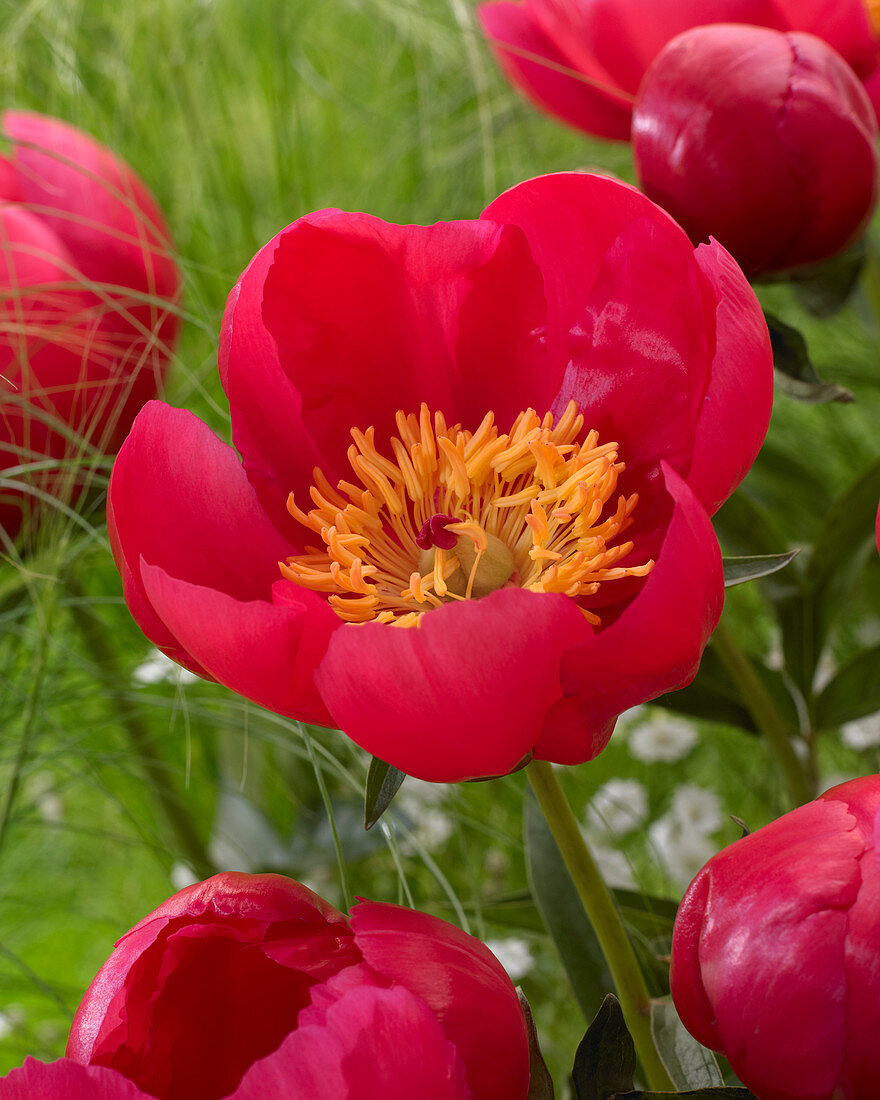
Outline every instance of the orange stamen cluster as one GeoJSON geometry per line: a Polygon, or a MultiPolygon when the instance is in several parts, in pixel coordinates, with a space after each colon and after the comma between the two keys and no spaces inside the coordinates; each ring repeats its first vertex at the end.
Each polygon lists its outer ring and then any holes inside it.
{"type": "MultiPolygon", "coordinates": [[[[393,461],[376,450],[374,429],[353,430],[348,458],[358,484],[341,481],[335,489],[317,468],[311,494],[315,507],[306,514],[290,496],[287,506],[293,518],[319,535],[321,543],[279,565],[285,577],[308,589],[327,594],[334,611],[347,622],[379,621],[401,626],[417,626],[423,613],[451,600],[472,598],[482,559],[496,539],[513,554],[513,570],[506,582],[537,592],[563,593],[574,598],[595,595],[602,582],[647,575],[654,563],[624,567],[618,564],[632,549],[632,542],[612,543],[631,523],[638,495],[620,496],[605,515],[625,465],[618,460],[617,443],[600,444],[593,430],[578,444],[584,420],[573,400],[555,424],[550,412],[542,418],[530,408],[517,417],[508,433],[499,433],[490,411],[474,432],[446,424],[444,416],[422,405],[419,415],[396,413],[398,436],[390,439],[393,461]],[[453,591],[448,583],[461,566],[455,550],[435,545],[432,562],[425,569],[421,538],[429,520],[440,515],[446,531],[472,544],[467,582],[453,591]]],[[[582,608],[589,622],[599,625],[599,616],[582,608]]]]}

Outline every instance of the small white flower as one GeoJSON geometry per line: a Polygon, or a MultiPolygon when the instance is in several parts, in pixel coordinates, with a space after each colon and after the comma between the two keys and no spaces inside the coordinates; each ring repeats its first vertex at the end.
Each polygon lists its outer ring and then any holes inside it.
{"type": "Polygon", "coordinates": [[[598,867],[603,879],[608,886],[626,889],[634,889],[637,885],[629,861],[623,851],[591,841],[590,850],[595,862],[598,867]]]}
{"type": "Polygon", "coordinates": [[[48,791],[36,798],[36,808],[42,820],[48,824],[57,824],[63,820],[64,804],[60,796],[56,792],[48,791]]]}
{"type": "Polygon", "coordinates": [[[175,891],[179,891],[198,882],[199,879],[188,865],[182,862],[175,862],[171,869],[169,876],[171,884],[175,891]]]}
{"type": "Polygon", "coordinates": [[[687,832],[697,835],[706,836],[719,828],[722,822],[721,806],[716,792],[691,784],[685,784],[676,789],[669,816],[687,832]]]}
{"type": "Polygon", "coordinates": [[[837,670],[837,664],[834,657],[827,651],[821,655],[816,668],[813,681],[813,687],[816,692],[821,691],[831,680],[834,676],[837,670]]]}
{"type": "Polygon", "coordinates": [[[8,1037],[13,1032],[14,1028],[13,1022],[6,1013],[0,1011],[0,1041],[8,1037]]]}
{"type": "Polygon", "coordinates": [[[810,751],[809,746],[802,736],[795,735],[790,738],[791,747],[795,755],[800,761],[805,762],[809,759],[810,751]]]}
{"type": "Polygon", "coordinates": [[[440,847],[445,844],[454,831],[454,822],[451,816],[435,809],[429,809],[421,812],[417,820],[413,833],[421,845],[429,851],[440,847]]]}
{"type": "Polygon", "coordinates": [[[488,939],[485,944],[496,957],[507,972],[512,981],[518,981],[533,969],[534,961],[528,942],[521,938],[508,938],[504,939],[488,939]]]}
{"type": "Polygon", "coordinates": [[[615,779],[610,780],[597,790],[587,810],[587,826],[600,831],[605,830],[615,835],[625,835],[643,824],[648,815],[648,798],[646,788],[635,779],[615,779]]]}
{"type": "Polygon", "coordinates": [[[395,805],[402,810],[409,816],[416,816],[426,806],[439,806],[450,797],[451,789],[448,784],[432,783],[408,776],[405,780],[395,799],[395,805]]]}
{"type": "Polygon", "coordinates": [[[848,747],[857,751],[862,751],[880,746],[880,711],[873,714],[851,722],[845,723],[841,728],[841,737],[844,744],[848,747]]]}
{"type": "Polygon", "coordinates": [[[441,847],[449,838],[454,830],[454,822],[450,815],[439,808],[451,795],[452,789],[449,785],[426,782],[412,777],[407,777],[395,799],[394,808],[404,816],[414,839],[426,849],[431,850],[441,847]]]}
{"type": "Polygon", "coordinates": [[[132,679],[136,684],[145,685],[153,685],[163,682],[175,683],[181,685],[191,683],[199,679],[195,674],[179,665],[154,647],[143,662],[135,668],[132,674],[132,679]]]}
{"type": "Polygon", "coordinates": [[[638,726],[629,734],[628,743],[630,755],[644,762],[674,762],[683,758],[692,750],[698,739],[698,735],[694,727],[683,719],[670,715],[654,718],[638,726]]]}
{"type": "Polygon", "coordinates": [[[700,869],[718,850],[703,833],[694,832],[669,813],[652,823],[648,832],[650,842],[659,860],[673,881],[682,887],[687,886],[700,869]]]}

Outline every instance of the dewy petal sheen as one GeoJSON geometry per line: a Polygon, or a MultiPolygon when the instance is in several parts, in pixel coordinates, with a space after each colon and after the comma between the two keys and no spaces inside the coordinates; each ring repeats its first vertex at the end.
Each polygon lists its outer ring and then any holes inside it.
{"type": "Polygon", "coordinates": [[[341,727],[366,749],[420,779],[455,781],[505,774],[531,755],[575,764],[601,752],[620,711],[689,682],[721,611],[723,576],[709,517],[747,472],[766,433],[773,389],[769,339],[755,296],[728,254],[715,243],[695,249],[672,219],[633,188],[607,179],[572,172],[528,181],[498,198],[477,222],[395,227],[363,214],[321,211],[280,232],[253,260],[230,296],[221,337],[221,374],[231,404],[233,438],[242,460],[190,414],[156,404],[143,411],[113,471],[110,494],[110,536],[131,610],[152,641],[184,665],[290,717],[341,727]]]}

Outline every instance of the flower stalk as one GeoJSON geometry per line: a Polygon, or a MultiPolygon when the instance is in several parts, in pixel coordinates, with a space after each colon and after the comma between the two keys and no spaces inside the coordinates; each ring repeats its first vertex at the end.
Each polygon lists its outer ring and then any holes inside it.
{"type": "Polygon", "coordinates": [[[645,979],[613,898],[603,880],[552,765],[548,762],[533,760],[526,768],[527,776],[561,853],[598,940],[612,977],[649,1088],[656,1091],[674,1091],[674,1087],[655,1047],[650,1028],[650,999],[645,979]]]}
{"type": "Polygon", "coordinates": [[[805,767],[794,751],[792,740],[794,733],[780,712],[746,654],[726,624],[721,622],[713,634],[713,647],[740,691],[744,703],[782,771],[793,805],[800,805],[813,799],[815,795],[814,783],[805,767]]]}

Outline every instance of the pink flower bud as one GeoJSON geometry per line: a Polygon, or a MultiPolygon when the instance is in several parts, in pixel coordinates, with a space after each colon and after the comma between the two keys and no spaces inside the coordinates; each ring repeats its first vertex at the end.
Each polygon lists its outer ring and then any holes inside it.
{"type": "MultiPolygon", "coordinates": [[[[180,891],[123,936],[85,994],[72,1025],[66,1056],[70,1062],[113,1070],[158,1100],[267,1100],[333,1100],[338,1097],[416,1096],[431,1100],[525,1100],[529,1083],[529,1057],[524,1016],[510,978],[486,946],[443,920],[397,906],[361,901],[347,917],[296,881],[279,875],[224,873],[180,891]]],[[[70,1066],[59,1064],[30,1072],[66,1081],[70,1066]]],[[[0,1100],[35,1099],[43,1094],[6,1092],[0,1080],[0,1100]]],[[[138,1100],[122,1090],[119,1100],[138,1100]]]]}
{"type": "Polygon", "coordinates": [[[877,202],[878,186],[877,121],[862,84],[843,59],[823,41],[809,34],[730,24],[716,24],[686,31],[666,45],[645,76],[633,113],[633,151],[637,174],[646,193],[671,213],[695,242],[714,236],[730,250],[747,273],[779,272],[821,262],[844,249],[861,235],[877,202]]]}
{"type": "Polygon", "coordinates": [[[177,335],[180,278],[167,226],[152,196],[134,172],[108,149],[65,122],[31,112],[6,111],[2,117],[2,135],[12,143],[10,159],[0,158],[0,482],[0,517],[0,531],[14,539],[24,515],[44,493],[71,500],[82,481],[63,460],[79,457],[91,447],[102,453],[116,453],[142,404],[158,394],[177,335]]]}
{"type": "Polygon", "coordinates": [[[671,981],[673,1000],[685,1026],[702,1044],[724,1053],[745,1085],[765,1100],[874,1100],[880,1078],[880,1020],[878,946],[880,939],[880,872],[875,844],[880,824],[880,776],[874,775],[844,783],[724,849],[709,861],[692,882],[679,909],[673,936],[671,981]]]}

